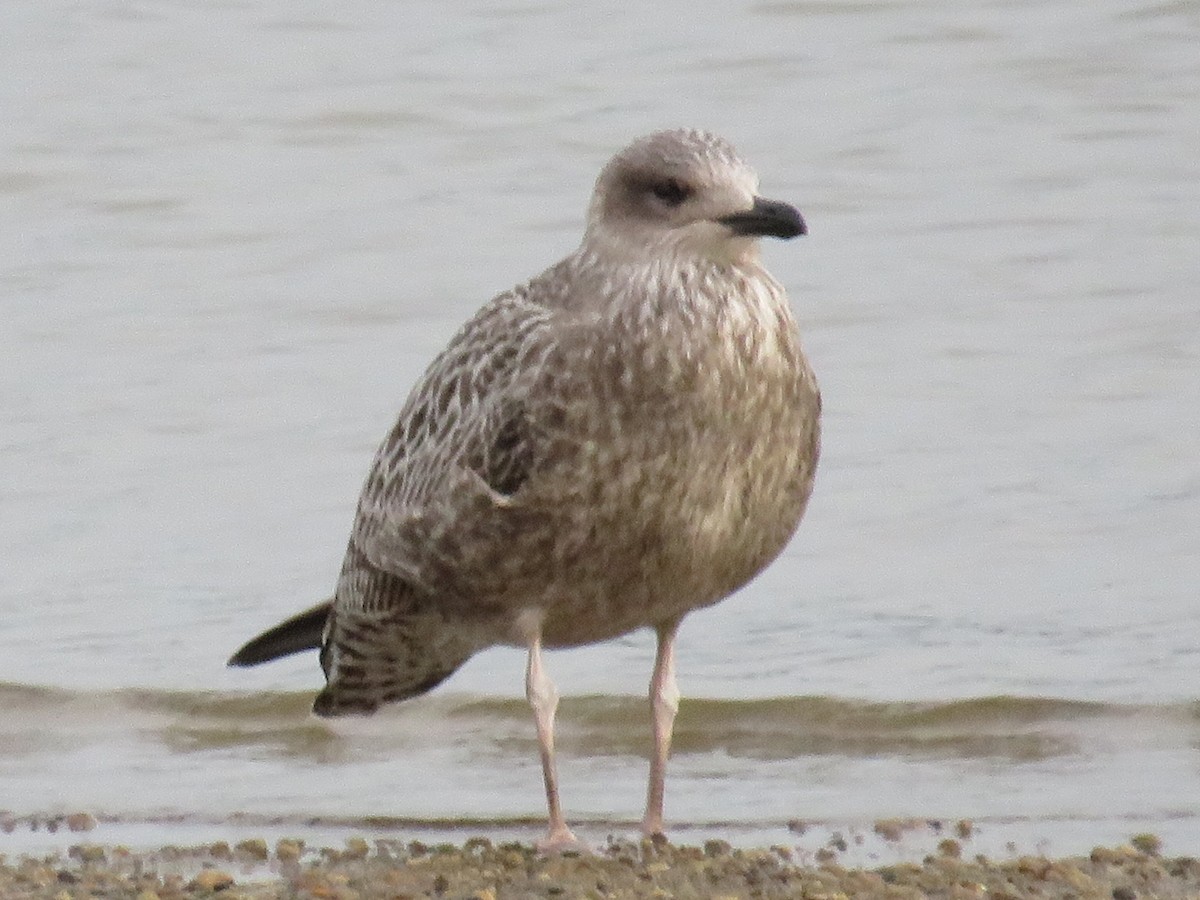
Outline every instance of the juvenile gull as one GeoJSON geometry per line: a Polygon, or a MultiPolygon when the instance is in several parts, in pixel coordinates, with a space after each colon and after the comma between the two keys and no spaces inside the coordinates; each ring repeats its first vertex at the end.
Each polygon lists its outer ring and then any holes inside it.
{"type": "Polygon", "coordinates": [[[542,647],[567,647],[602,641],[648,626],[657,632],[657,651],[650,686],[654,744],[643,831],[662,832],[664,775],[678,699],[672,650],[678,626],[687,612],[716,603],[749,581],[780,552],[803,516],[818,460],[820,397],[783,290],[761,265],[757,238],[804,235],[805,223],[793,206],[757,197],[758,178],[724,139],[701,131],[674,130],[643,137],[613,157],[597,179],[581,246],[565,259],[521,286],[495,297],[461,328],[413,389],[366,477],[334,598],[254,638],[232,657],[230,665],[248,665],[317,647],[327,683],[313,704],[318,716],[361,713],[432,690],[479,650],[498,644],[527,647],[526,693],[535,717],[549,813],[545,848],[574,844],[559,803],[552,733],[558,693],[543,665],[542,647]]]}

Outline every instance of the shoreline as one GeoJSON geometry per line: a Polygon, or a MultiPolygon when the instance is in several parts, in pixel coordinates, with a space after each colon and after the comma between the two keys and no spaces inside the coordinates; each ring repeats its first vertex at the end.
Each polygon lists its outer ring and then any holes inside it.
{"type": "MultiPolygon", "coordinates": [[[[1086,855],[1096,846],[1119,846],[1139,835],[1151,835],[1164,854],[1200,854],[1200,814],[1165,811],[1152,818],[1111,812],[1103,818],[1084,816],[983,816],[973,819],[926,815],[749,820],[671,821],[667,836],[673,844],[701,846],[715,839],[742,850],[784,846],[799,859],[811,861],[831,849],[841,864],[868,868],[917,860],[935,852],[946,838],[959,840],[964,855],[1004,859],[1033,854],[1058,858],[1086,855]]],[[[533,843],[546,827],[543,814],[498,817],[457,816],[441,818],[272,812],[214,812],[167,810],[122,813],[60,809],[21,813],[0,809],[0,852],[12,857],[60,853],[81,842],[151,853],[164,846],[204,847],[223,842],[234,845],[246,840],[262,840],[273,846],[280,840],[302,839],[311,846],[342,847],[349,838],[422,843],[429,845],[458,844],[477,837],[496,843],[533,843]]],[[[638,820],[579,817],[569,823],[587,845],[600,848],[613,839],[640,838],[638,820]]]]}
{"type": "MultiPolygon", "coordinates": [[[[232,844],[222,840],[192,847],[164,846],[147,852],[82,840],[61,851],[45,855],[0,853],[0,897],[63,900],[96,896],[175,900],[220,896],[229,900],[275,900],[279,898],[328,898],[332,900],[438,897],[502,900],[513,898],[709,898],[862,897],[866,898],[985,897],[1007,900],[1029,897],[1179,898],[1200,896],[1200,859],[1161,855],[1161,843],[1154,835],[1135,835],[1127,845],[1094,848],[1089,854],[1056,858],[1040,854],[994,859],[972,852],[970,823],[961,822],[923,858],[859,867],[842,858],[849,844],[824,846],[810,852],[782,846],[742,849],[714,837],[699,845],[608,838],[598,851],[541,856],[529,844],[470,837],[460,843],[427,844],[418,840],[347,838],[341,847],[311,845],[298,838],[247,838],[232,844]]],[[[880,820],[874,829],[881,840],[899,842],[914,820],[880,820]]]]}

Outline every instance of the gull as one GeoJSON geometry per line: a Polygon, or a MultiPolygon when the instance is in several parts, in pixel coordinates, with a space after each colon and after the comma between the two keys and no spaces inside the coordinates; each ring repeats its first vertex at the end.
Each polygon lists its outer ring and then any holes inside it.
{"type": "Polygon", "coordinates": [[[361,494],[335,596],[252,639],[228,661],[243,667],[316,648],[327,681],[312,706],[318,716],[364,714],[435,688],[480,650],[506,644],[527,650],[525,687],[536,727],[549,817],[543,851],[578,845],[561,808],[553,742],[558,692],[544,665],[543,650],[602,642],[647,626],[656,632],[657,648],[649,689],[653,739],[643,833],[662,834],[665,774],[679,698],[673,653],[677,629],[688,612],[715,604],[748,582],[781,552],[804,515],[819,454],[820,395],[783,288],[763,267],[758,244],[764,235],[786,239],[807,233],[803,218],[792,205],[759,197],[757,176],[726,140],[707,132],[680,128],[644,136],[614,155],[597,178],[580,247],[549,269],[486,303],[453,337],[418,381],[374,459],[361,494]]]}

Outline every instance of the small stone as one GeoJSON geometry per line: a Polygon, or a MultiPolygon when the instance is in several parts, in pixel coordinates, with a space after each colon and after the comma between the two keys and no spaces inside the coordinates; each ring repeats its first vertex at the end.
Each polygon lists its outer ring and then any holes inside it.
{"type": "Polygon", "coordinates": [[[222,891],[233,885],[234,879],[230,874],[221,870],[211,868],[200,871],[188,886],[192,890],[222,891]]]}
{"type": "Polygon", "coordinates": [[[1069,862],[1060,862],[1053,865],[1048,873],[1048,877],[1068,885],[1081,896],[1095,896],[1097,889],[1096,883],[1091,877],[1069,862]]]}
{"type": "Polygon", "coordinates": [[[261,861],[265,861],[268,857],[268,848],[265,840],[261,838],[245,839],[236,844],[235,849],[239,852],[261,861]]]}
{"type": "Polygon", "coordinates": [[[962,847],[958,841],[950,838],[946,838],[939,842],[938,847],[939,853],[945,857],[957,859],[961,858],[962,852],[962,847]]]}
{"type": "Polygon", "coordinates": [[[951,887],[949,896],[950,900],[974,900],[979,897],[984,896],[987,892],[986,886],[976,883],[960,883],[951,887]]]}
{"type": "Polygon", "coordinates": [[[1023,856],[1017,860],[1016,866],[1018,871],[1038,879],[1045,879],[1051,867],[1051,863],[1047,859],[1040,857],[1023,856]]]}
{"type": "Polygon", "coordinates": [[[28,861],[28,865],[22,866],[21,875],[21,880],[40,888],[45,888],[56,882],[55,871],[47,866],[36,864],[32,861],[28,861]]]}
{"type": "Polygon", "coordinates": [[[886,886],[884,878],[876,872],[860,871],[849,871],[842,882],[846,892],[850,897],[876,896],[883,892],[886,886]]]}
{"type": "Polygon", "coordinates": [[[95,845],[74,845],[69,849],[69,854],[84,863],[102,863],[106,861],[106,853],[103,847],[95,845]]]}
{"type": "Polygon", "coordinates": [[[1130,844],[1124,844],[1110,849],[1112,856],[1112,860],[1115,864],[1122,865],[1138,860],[1144,856],[1142,852],[1130,844]]]}
{"type": "Polygon", "coordinates": [[[1151,833],[1141,833],[1133,836],[1130,840],[1130,844],[1137,850],[1147,855],[1154,856],[1158,856],[1162,849],[1162,840],[1158,836],[1151,833]]]}
{"type": "Polygon", "coordinates": [[[1106,847],[1098,846],[1091,851],[1090,860],[1094,863],[1102,865],[1111,865],[1116,861],[1117,856],[1112,849],[1106,847]]]}
{"type": "Polygon", "coordinates": [[[463,851],[474,853],[485,853],[491,851],[493,847],[492,843],[488,838],[476,836],[468,839],[463,846],[463,851]]]}
{"type": "Polygon", "coordinates": [[[712,858],[728,855],[732,850],[732,846],[728,841],[717,839],[706,840],[703,848],[705,856],[712,858]]]}
{"type": "Polygon", "coordinates": [[[299,859],[303,851],[303,840],[285,838],[278,841],[275,848],[275,854],[278,859],[283,862],[293,862],[299,859]]]}
{"type": "Polygon", "coordinates": [[[886,841],[893,842],[897,842],[902,839],[904,828],[904,823],[898,819],[882,819],[875,822],[873,827],[875,832],[886,841]]]}
{"type": "Polygon", "coordinates": [[[322,877],[305,881],[306,892],[300,896],[310,896],[319,900],[357,900],[359,894],[348,887],[348,877],[340,873],[328,873],[322,877]]]}
{"type": "Polygon", "coordinates": [[[90,813],[84,812],[77,812],[66,816],[66,822],[68,829],[72,832],[85,832],[93,830],[97,824],[97,820],[90,813]]]}

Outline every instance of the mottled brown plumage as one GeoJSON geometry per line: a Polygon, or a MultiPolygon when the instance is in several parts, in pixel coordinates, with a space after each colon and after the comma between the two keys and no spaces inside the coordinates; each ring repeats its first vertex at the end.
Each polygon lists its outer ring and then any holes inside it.
{"type": "Polygon", "coordinates": [[[689,611],[716,603],[752,578],[782,550],[800,519],[811,491],[819,444],[819,394],[783,291],[760,264],[757,237],[801,235],[804,223],[792,207],[756,198],[757,178],[724,140],[700,131],[669,131],[642,138],[613,158],[598,179],[582,244],[573,254],[527,283],[492,300],[464,325],[417,383],[375,459],[361,496],[343,568],[327,616],[312,610],[246,646],[232,661],[247,664],[315,644],[314,623],[324,619],[320,656],[327,680],[313,707],[321,716],[362,712],[427,691],[482,648],[503,643],[530,648],[527,690],[536,712],[551,810],[551,844],[572,840],[558,809],[551,726],[557,694],[541,667],[540,646],[561,647],[602,641],[646,625],[659,631],[660,647],[652,689],[657,739],[645,828],[661,829],[662,777],[676,700],[671,649],[676,626],[689,611]]]}

